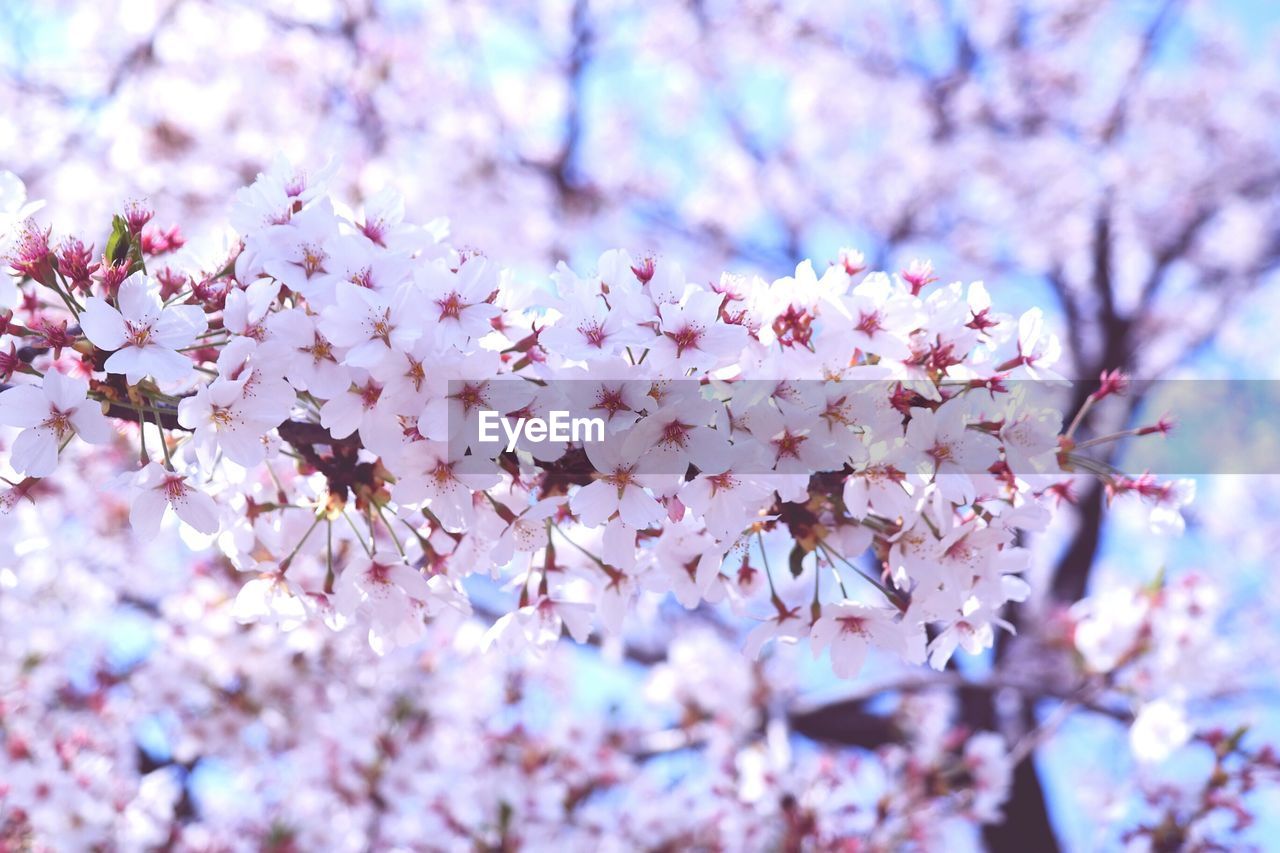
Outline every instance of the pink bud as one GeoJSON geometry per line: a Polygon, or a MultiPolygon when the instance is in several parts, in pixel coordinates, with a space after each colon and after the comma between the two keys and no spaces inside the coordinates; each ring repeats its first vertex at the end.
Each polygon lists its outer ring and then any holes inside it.
{"type": "Polygon", "coordinates": [[[1100,376],[1100,387],[1089,396],[1096,402],[1108,396],[1121,394],[1126,390],[1129,380],[1119,369],[1110,371],[1103,371],[1100,376]]]}
{"type": "Polygon", "coordinates": [[[152,209],[140,201],[132,201],[125,205],[124,217],[130,234],[134,236],[140,235],[144,226],[150,221],[154,214],[152,209]]]}

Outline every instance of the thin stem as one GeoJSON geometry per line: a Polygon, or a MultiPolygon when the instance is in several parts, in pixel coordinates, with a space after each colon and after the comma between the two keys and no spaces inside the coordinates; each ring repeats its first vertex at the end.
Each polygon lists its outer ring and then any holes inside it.
{"type": "Polygon", "coordinates": [[[1066,438],[1071,438],[1083,421],[1083,420],[1092,407],[1094,402],[1094,398],[1091,394],[1086,399],[1074,417],[1065,433],[1066,438]]]}
{"type": "Polygon", "coordinates": [[[386,519],[385,510],[382,506],[377,506],[378,516],[382,522],[401,557],[407,561],[407,554],[402,544],[395,533],[392,524],[386,519]]]}
{"type": "Polygon", "coordinates": [[[602,558],[596,556],[588,551],[582,546],[569,537],[553,520],[548,519],[550,528],[560,534],[562,538],[585,556],[590,559],[603,568],[606,565],[602,558]]]}
{"type": "Polygon", "coordinates": [[[886,587],[879,581],[867,574],[842,555],[832,549],[825,540],[819,539],[817,545],[830,558],[835,558],[852,570],[882,593],[890,602],[897,606],[900,600],[898,595],[886,587]]]}
{"type": "Polygon", "coordinates": [[[332,518],[327,516],[326,551],[326,561],[327,569],[324,584],[324,590],[326,594],[333,594],[335,577],[334,566],[333,541],[333,531],[332,518]]]}
{"type": "Polygon", "coordinates": [[[281,572],[285,572],[319,523],[323,518],[323,514],[317,514],[314,519],[312,524],[297,544],[290,553],[280,564],[281,572]]]}
{"type": "Polygon", "coordinates": [[[353,520],[344,508],[342,512],[343,517],[346,519],[357,539],[368,556],[372,558],[374,552],[371,546],[365,542],[353,520]]]}
{"type": "Polygon", "coordinates": [[[780,600],[776,590],[772,576],[764,541],[762,531],[757,530],[757,536],[758,542],[761,552],[764,569],[773,600],[780,600]]]}
{"type": "Polygon", "coordinates": [[[1075,450],[1080,450],[1101,444],[1118,440],[1122,438],[1135,436],[1139,435],[1144,428],[1138,427],[1101,436],[1080,443],[1075,446],[1075,450]]]}

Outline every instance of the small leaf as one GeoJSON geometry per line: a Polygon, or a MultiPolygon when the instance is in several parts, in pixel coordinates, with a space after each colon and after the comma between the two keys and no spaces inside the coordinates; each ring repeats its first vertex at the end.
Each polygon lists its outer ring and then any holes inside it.
{"type": "Polygon", "coordinates": [[[128,227],[126,220],[118,214],[113,217],[111,234],[106,244],[105,254],[109,261],[116,263],[122,262],[128,257],[130,246],[128,227]]]}

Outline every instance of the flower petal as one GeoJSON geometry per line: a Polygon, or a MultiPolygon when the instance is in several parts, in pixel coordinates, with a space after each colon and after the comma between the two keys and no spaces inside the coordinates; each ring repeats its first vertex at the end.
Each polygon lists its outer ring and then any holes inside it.
{"type": "Polygon", "coordinates": [[[56,370],[49,370],[44,377],[43,386],[45,394],[49,401],[61,411],[69,411],[79,404],[85,402],[89,386],[88,381],[82,378],[68,375],[56,370]]]}
{"type": "Polygon", "coordinates": [[[124,318],[133,322],[151,325],[161,316],[162,304],[157,291],[152,289],[145,274],[140,271],[132,274],[121,284],[117,294],[117,303],[124,318]]]}
{"type": "Polygon", "coordinates": [[[45,421],[50,416],[50,402],[43,390],[35,385],[18,385],[0,393],[0,425],[23,427],[34,427],[45,421]]]}
{"type": "Polygon", "coordinates": [[[83,404],[76,408],[70,417],[72,423],[78,436],[84,441],[91,444],[104,444],[110,442],[114,436],[114,431],[108,418],[104,416],[98,404],[91,401],[83,404]]]}
{"type": "Polygon", "coordinates": [[[123,318],[119,312],[100,297],[90,297],[86,302],[86,307],[79,317],[81,330],[93,345],[105,351],[119,350],[127,340],[127,332],[123,318]]]}
{"type": "Polygon", "coordinates": [[[56,433],[52,429],[45,427],[35,427],[23,431],[13,443],[11,455],[11,463],[16,470],[32,477],[46,477],[57,468],[58,444],[56,433]]]}
{"type": "Polygon", "coordinates": [[[157,489],[145,489],[136,495],[131,506],[130,515],[131,524],[136,534],[143,539],[152,539],[158,534],[167,504],[164,495],[157,489]]]}
{"type": "Polygon", "coordinates": [[[191,345],[208,327],[208,320],[201,306],[183,305],[165,309],[153,329],[153,338],[158,344],[173,349],[180,349],[191,345]]]}
{"type": "Polygon", "coordinates": [[[217,533],[220,527],[217,506],[210,496],[189,486],[179,495],[170,502],[179,518],[199,532],[210,535],[217,533]]]}

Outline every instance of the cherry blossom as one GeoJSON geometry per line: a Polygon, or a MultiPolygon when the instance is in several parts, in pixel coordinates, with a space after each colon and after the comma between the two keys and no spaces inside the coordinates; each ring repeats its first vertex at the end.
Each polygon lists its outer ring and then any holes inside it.
{"type": "Polygon", "coordinates": [[[112,353],[103,366],[107,372],[123,374],[132,385],[149,375],[159,381],[174,381],[188,378],[193,371],[193,362],[177,351],[191,345],[208,326],[202,308],[192,305],[163,306],[153,282],[144,274],[138,271],[121,284],[117,295],[118,307],[99,297],[89,297],[80,320],[85,335],[95,346],[112,353]]]}
{"type": "Polygon", "coordinates": [[[99,403],[87,398],[89,381],[50,369],[39,385],[19,385],[0,393],[0,424],[24,428],[12,446],[10,464],[18,471],[33,477],[46,477],[54,471],[60,450],[76,435],[89,444],[104,444],[110,441],[114,434],[109,421],[103,416],[99,403]]]}
{"type": "Polygon", "coordinates": [[[148,464],[132,477],[133,495],[129,518],[134,528],[141,536],[154,536],[158,530],[167,510],[171,509],[180,520],[200,533],[213,534],[219,529],[218,508],[212,497],[191,485],[185,476],[172,472],[153,462],[148,464]]]}

